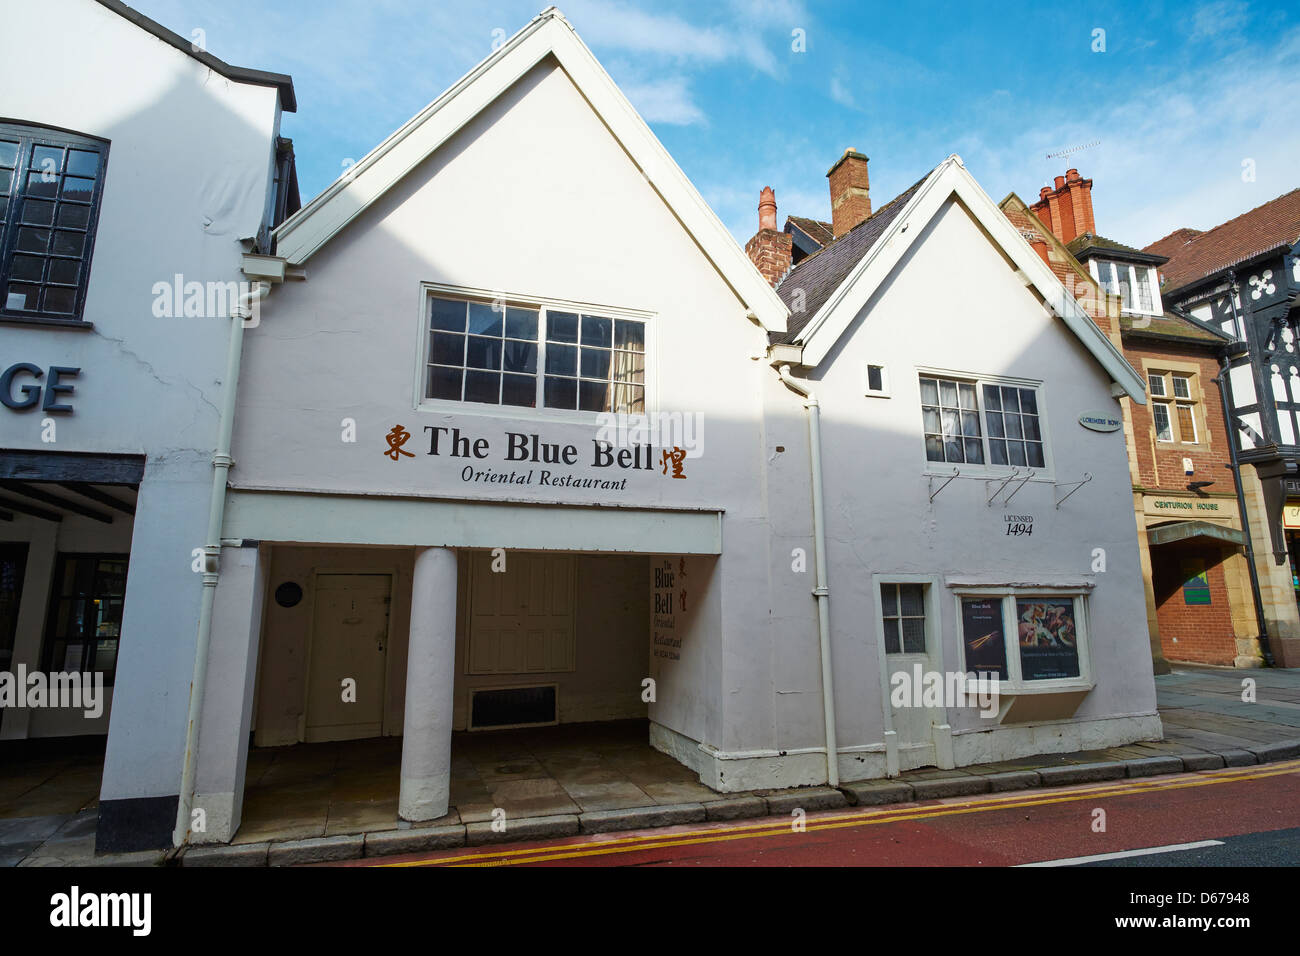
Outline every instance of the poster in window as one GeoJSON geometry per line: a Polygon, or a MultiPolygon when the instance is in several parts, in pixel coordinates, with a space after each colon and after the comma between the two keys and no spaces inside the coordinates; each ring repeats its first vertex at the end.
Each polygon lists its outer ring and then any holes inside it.
{"type": "Polygon", "coordinates": [[[1022,677],[1025,681],[1080,677],[1074,599],[1031,598],[1017,598],[1016,607],[1022,677]]]}
{"type": "Polygon", "coordinates": [[[1200,559],[1185,559],[1179,562],[1183,580],[1183,597],[1185,605],[1211,605],[1210,587],[1204,561],[1200,559]]]}
{"type": "Polygon", "coordinates": [[[995,672],[1000,680],[1007,680],[1006,647],[1004,637],[1002,599],[998,597],[984,598],[964,598],[961,603],[966,672],[995,672]]]}

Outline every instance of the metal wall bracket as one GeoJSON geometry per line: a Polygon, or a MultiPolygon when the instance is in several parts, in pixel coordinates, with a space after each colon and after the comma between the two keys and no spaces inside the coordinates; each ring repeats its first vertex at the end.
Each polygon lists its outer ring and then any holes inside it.
{"type": "Polygon", "coordinates": [[[1033,475],[1032,469],[1027,468],[1023,478],[1013,491],[1005,497],[1003,504],[1008,504],[1013,497],[1019,492],[1033,475]]]}
{"type": "Polygon", "coordinates": [[[1058,510],[1060,505],[1081,487],[1092,479],[1091,473],[1085,473],[1084,478],[1078,482],[1066,483],[1058,483],[1054,486],[1054,490],[1068,486],[1073,486],[1066,494],[1055,502],[1055,506],[1058,510]]]}
{"type": "MultiPolygon", "coordinates": [[[[1012,473],[1006,477],[988,497],[986,501],[986,505],[990,506],[995,498],[1004,490],[1008,483],[1018,477],[1019,473],[1019,469],[1014,467],[1012,473]]],[[[986,488],[995,480],[986,481],[986,488]]]]}
{"type": "Polygon", "coordinates": [[[947,477],[937,489],[934,486],[934,475],[928,479],[929,499],[931,503],[940,492],[953,480],[960,475],[960,469],[954,468],[952,475],[947,477]]]}

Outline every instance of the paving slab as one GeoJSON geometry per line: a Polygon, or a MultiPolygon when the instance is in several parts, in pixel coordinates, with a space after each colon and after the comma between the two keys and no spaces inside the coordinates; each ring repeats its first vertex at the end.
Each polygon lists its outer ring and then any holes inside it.
{"type": "Polygon", "coordinates": [[[1072,784],[1105,781],[1126,777],[1126,767],[1124,762],[1116,761],[1099,762],[1052,767],[1043,767],[1038,770],[1042,783],[1046,787],[1063,786],[1072,784]]]}
{"type": "Polygon", "coordinates": [[[1041,778],[1038,772],[1034,770],[1019,770],[1015,771],[1006,771],[987,775],[984,779],[988,781],[990,792],[1005,792],[1032,788],[1041,786],[1041,778]]]}
{"type": "Polygon", "coordinates": [[[908,780],[913,789],[914,799],[918,801],[972,795],[990,792],[991,786],[988,775],[975,775],[956,770],[951,770],[932,775],[927,775],[925,779],[908,780]]]}
{"type": "Polygon", "coordinates": [[[769,815],[788,814],[797,808],[807,812],[842,808],[848,805],[847,796],[838,790],[827,787],[810,787],[784,791],[769,792],[765,797],[769,815]]]}
{"type": "Polygon", "coordinates": [[[912,786],[905,782],[894,780],[873,780],[842,784],[840,789],[852,806],[872,806],[895,803],[910,802],[915,799],[912,786]]]}
{"type": "Polygon", "coordinates": [[[744,796],[742,797],[731,797],[704,802],[707,821],[720,821],[767,816],[767,804],[764,798],[757,796],[744,796]]]}

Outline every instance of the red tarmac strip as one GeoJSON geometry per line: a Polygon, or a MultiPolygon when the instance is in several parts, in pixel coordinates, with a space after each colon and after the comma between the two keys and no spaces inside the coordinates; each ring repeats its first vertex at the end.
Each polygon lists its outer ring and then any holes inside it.
{"type": "Polygon", "coordinates": [[[1008,865],[1086,856],[1300,827],[1300,759],[1251,767],[917,803],[808,814],[804,832],[793,831],[790,819],[778,817],[594,835],[355,861],[352,866],[490,866],[513,865],[588,866],[854,866],[1008,865]],[[1093,830],[1098,808],[1105,812],[1105,832],[1093,830]]]}

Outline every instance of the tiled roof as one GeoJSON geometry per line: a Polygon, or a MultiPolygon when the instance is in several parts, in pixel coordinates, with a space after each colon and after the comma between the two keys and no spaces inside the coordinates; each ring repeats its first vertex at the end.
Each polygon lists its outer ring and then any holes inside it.
{"type": "Polygon", "coordinates": [[[1078,259],[1097,253],[1106,254],[1121,258],[1125,257],[1139,261],[1149,261],[1157,255],[1145,250],[1140,250],[1107,238],[1089,233],[1084,233],[1076,237],[1066,244],[1067,250],[1078,259]]]}
{"type": "Polygon", "coordinates": [[[1145,250],[1168,258],[1172,256],[1173,252],[1195,237],[1203,234],[1201,230],[1184,227],[1176,230],[1146,247],[1145,250]]]}
{"type": "Polygon", "coordinates": [[[1273,249],[1295,243],[1300,236],[1300,189],[1296,189],[1205,232],[1195,234],[1193,230],[1179,230],[1146,248],[1150,251],[1160,246],[1160,254],[1168,256],[1170,261],[1161,268],[1164,289],[1176,290],[1273,249]],[[1175,240],[1181,234],[1185,234],[1181,242],[1175,240]]]}
{"type": "Polygon", "coordinates": [[[1120,317],[1120,326],[1122,334],[1131,334],[1188,341],[1204,342],[1208,345],[1217,345],[1229,340],[1227,336],[1196,321],[1188,319],[1168,311],[1160,316],[1137,316],[1123,313],[1120,317]],[[1146,322],[1134,328],[1134,322],[1146,322]]]}
{"type": "Polygon", "coordinates": [[[795,341],[803,328],[844,281],[853,268],[871,249],[929,176],[929,172],[923,178],[842,236],[803,260],[788,273],[777,288],[777,293],[791,311],[786,333],[774,333],[771,337],[773,342],[787,343],[795,341]],[[795,310],[794,301],[798,290],[804,292],[801,310],[795,310]]]}
{"type": "Polygon", "coordinates": [[[810,238],[823,246],[832,242],[834,238],[832,224],[814,219],[792,216],[787,216],[787,223],[792,223],[800,229],[810,238]]]}

